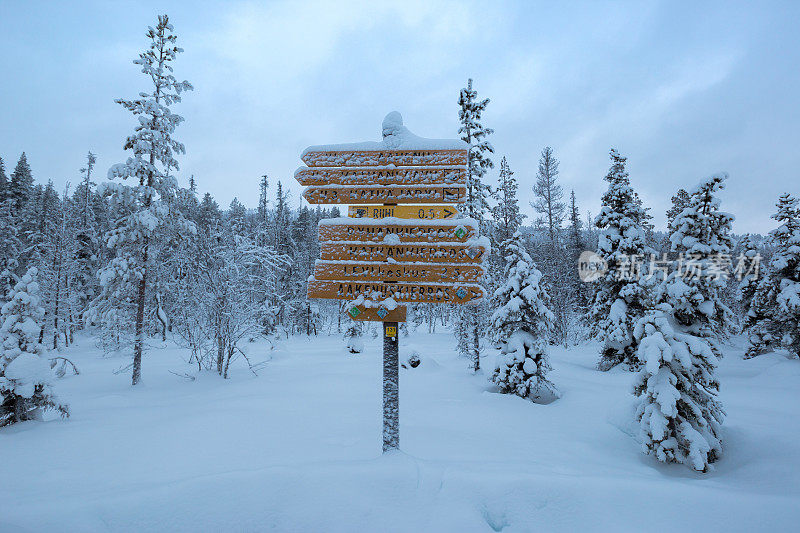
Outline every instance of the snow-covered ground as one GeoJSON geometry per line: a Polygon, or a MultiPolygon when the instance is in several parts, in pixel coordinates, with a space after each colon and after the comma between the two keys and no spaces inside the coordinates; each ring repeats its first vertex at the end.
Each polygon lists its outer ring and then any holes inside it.
{"type": "MultiPolygon", "coordinates": [[[[401,371],[401,452],[381,457],[381,339],[367,339],[365,354],[347,355],[340,337],[295,338],[280,343],[257,378],[240,366],[227,382],[208,372],[189,382],[169,372],[192,371],[183,361],[186,353],[172,346],[152,349],[143,363],[143,385],[131,389],[128,374],[113,374],[129,358],[103,356],[88,337],[67,352],[83,373],[57,381],[56,391],[71,404],[72,419],[22,424],[0,430],[0,531],[500,531],[713,531],[796,530],[800,517],[800,362],[773,353],[743,362],[740,348],[729,348],[719,370],[725,409],[725,455],[711,474],[695,474],[683,465],[665,466],[641,454],[634,437],[631,373],[595,371],[596,346],[552,350],[553,378],[564,397],[547,407],[490,391],[484,375],[470,375],[467,360],[456,358],[451,334],[416,334],[401,340],[401,354],[417,349],[424,359],[420,368],[401,371]]],[[[270,358],[268,344],[252,344],[250,351],[254,361],[270,358]]]]}

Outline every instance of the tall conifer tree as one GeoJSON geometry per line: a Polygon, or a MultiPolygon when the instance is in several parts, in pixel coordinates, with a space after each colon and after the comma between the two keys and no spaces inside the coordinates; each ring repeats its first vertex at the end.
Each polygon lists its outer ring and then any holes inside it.
{"type": "MultiPolygon", "coordinates": [[[[494,167],[489,155],[495,150],[486,138],[493,130],[483,126],[481,120],[482,114],[489,103],[489,99],[478,100],[477,91],[473,89],[472,79],[468,79],[467,87],[461,89],[458,102],[459,106],[460,137],[468,146],[466,215],[478,222],[481,234],[484,228],[484,216],[489,207],[487,199],[490,193],[489,187],[483,183],[482,179],[488,169],[494,167]]],[[[474,372],[480,370],[480,341],[485,321],[485,304],[478,304],[461,310],[461,327],[456,328],[455,333],[458,340],[458,348],[460,353],[467,356],[471,359],[474,372]]]]}
{"type": "Polygon", "coordinates": [[[602,208],[594,223],[600,231],[597,255],[604,260],[608,268],[606,274],[594,284],[594,293],[589,316],[593,333],[600,339],[603,345],[598,366],[601,370],[607,370],[619,364],[625,364],[632,369],[638,367],[636,356],[636,340],[633,335],[633,328],[636,321],[643,316],[647,306],[647,294],[638,274],[633,268],[635,260],[642,260],[649,249],[645,243],[645,233],[642,225],[646,220],[647,215],[636,192],[631,188],[628,174],[625,168],[626,159],[612,148],[610,154],[612,165],[605,179],[610,184],[607,192],[601,198],[602,208]]]}
{"type": "Polygon", "coordinates": [[[126,162],[112,166],[107,174],[109,179],[133,179],[133,185],[116,182],[103,184],[103,191],[110,196],[124,214],[107,236],[107,246],[115,251],[115,256],[101,274],[102,291],[97,300],[96,311],[110,319],[119,320],[120,313],[108,313],[109,309],[131,301],[133,316],[124,318],[134,323],[134,349],[132,382],[135,386],[141,380],[141,363],[145,340],[145,320],[153,315],[148,308],[148,302],[154,301],[156,295],[147,293],[152,292],[157,280],[150,279],[153,272],[152,260],[157,255],[159,243],[166,234],[192,232],[195,226],[185,220],[177,210],[169,208],[177,195],[177,181],[171,172],[180,169],[175,155],[185,153],[184,145],[173,138],[174,129],[183,121],[182,117],[173,113],[169,107],[181,101],[181,92],[193,89],[189,81],[178,81],[172,73],[174,60],[183,50],[176,45],[177,38],[166,15],[159,15],[156,27],[150,27],[146,33],[151,45],[134,61],[152,84],[150,92],[141,92],[138,98],[131,100],[115,100],[137,118],[138,123],[133,134],[127,138],[124,148],[133,152],[126,162]]]}

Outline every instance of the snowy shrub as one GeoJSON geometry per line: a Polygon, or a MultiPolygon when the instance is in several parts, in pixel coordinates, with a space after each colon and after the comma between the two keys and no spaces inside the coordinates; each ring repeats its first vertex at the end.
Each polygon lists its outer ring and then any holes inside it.
{"type": "Polygon", "coordinates": [[[53,393],[49,381],[51,376],[50,365],[42,356],[44,350],[39,340],[44,314],[39,295],[39,286],[36,280],[38,272],[36,268],[31,268],[15,286],[9,296],[9,300],[0,311],[2,322],[0,329],[0,393],[2,400],[0,407],[0,427],[22,421],[40,419],[43,410],[57,410],[63,418],[69,415],[68,406],[59,402],[53,393]]]}
{"type": "Polygon", "coordinates": [[[419,367],[422,362],[420,355],[416,350],[412,350],[407,358],[402,362],[400,364],[401,367],[406,369],[411,368],[415,368],[419,367]]]}
{"type": "Polygon", "coordinates": [[[560,395],[554,384],[544,377],[551,369],[548,359],[546,344],[525,331],[519,330],[512,334],[510,338],[504,343],[498,361],[491,378],[500,392],[515,394],[524,398],[529,398],[538,403],[549,403],[560,395]]]}
{"type": "Polygon", "coordinates": [[[709,467],[722,454],[721,429],[724,413],[721,405],[715,398],[720,386],[714,375],[717,359],[715,346],[711,340],[684,333],[686,328],[675,321],[672,307],[668,304],[662,304],[638,321],[634,332],[638,345],[637,356],[643,366],[638,375],[634,387],[634,394],[642,398],[636,413],[640,426],[640,438],[645,452],[653,455],[662,462],[676,462],[685,464],[698,471],[708,471],[709,467]]]}
{"type": "Polygon", "coordinates": [[[549,297],[542,285],[542,275],[524,249],[522,235],[518,232],[501,246],[506,251],[505,283],[495,291],[492,302],[496,309],[492,316],[492,331],[495,341],[502,349],[491,379],[502,393],[512,393],[546,404],[558,396],[557,388],[545,377],[550,368],[547,352],[547,335],[553,323],[553,314],[548,308],[549,297]]]}
{"type": "Polygon", "coordinates": [[[361,322],[353,321],[349,326],[345,332],[344,337],[346,341],[346,347],[349,352],[355,354],[363,352],[364,348],[364,344],[362,336],[363,334],[363,326],[361,322]]]}

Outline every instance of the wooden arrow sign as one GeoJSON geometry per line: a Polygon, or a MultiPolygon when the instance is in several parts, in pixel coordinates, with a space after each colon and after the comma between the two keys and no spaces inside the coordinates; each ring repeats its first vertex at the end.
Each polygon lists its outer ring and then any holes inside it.
{"type": "Polygon", "coordinates": [[[363,304],[355,305],[348,304],[345,308],[344,313],[353,320],[360,321],[402,322],[406,321],[407,310],[406,306],[398,306],[391,310],[382,305],[377,307],[365,307],[363,304]]]}
{"type": "Polygon", "coordinates": [[[354,218],[366,218],[379,219],[391,217],[404,219],[435,220],[443,219],[444,220],[456,218],[460,215],[459,210],[452,206],[443,205],[429,206],[411,206],[407,205],[389,206],[370,205],[366,206],[350,206],[348,212],[349,217],[354,218]]]}
{"type": "Polygon", "coordinates": [[[462,186],[423,186],[368,186],[358,187],[336,186],[308,186],[303,193],[303,197],[311,204],[365,204],[378,202],[389,203],[418,203],[439,203],[443,202],[462,203],[466,201],[466,188],[462,186]]]}
{"type": "Polygon", "coordinates": [[[384,244],[322,242],[321,247],[321,256],[322,260],[343,261],[380,261],[457,263],[481,263],[487,254],[487,248],[483,245],[447,244],[398,244],[394,245],[384,244]]]}
{"type": "Polygon", "coordinates": [[[410,224],[394,224],[368,220],[360,221],[348,219],[322,219],[319,224],[319,241],[354,241],[382,243],[395,239],[399,242],[464,242],[477,237],[477,227],[467,220],[462,223],[447,223],[422,221],[410,224]]]}
{"type": "Polygon", "coordinates": [[[372,151],[350,150],[341,151],[319,150],[310,147],[302,154],[301,159],[310,167],[374,166],[385,166],[389,165],[402,166],[463,166],[468,164],[468,150],[382,150],[372,151]]]}
{"type": "Polygon", "coordinates": [[[392,264],[381,262],[334,262],[319,260],[315,263],[314,276],[316,280],[364,281],[390,281],[435,283],[478,282],[485,271],[480,265],[411,263],[403,264],[392,264]]]}
{"type": "Polygon", "coordinates": [[[383,300],[390,297],[400,303],[446,303],[463,304],[473,302],[483,297],[485,293],[484,289],[478,285],[458,284],[407,283],[354,282],[326,281],[313,279],[308,281],[308,297],[323,299],[343,299],[352,300],[362,295],[373,300],[383,300]]]}
{"type": "Polygon", "coordinates": [[[428,167],[382,168],[378,167],[370,168],[337,168],[301,167],[295,171],[295,178],[301,185],[329,185],[333,184],[354,186],[363,185],[391,185],[410,186],[423,185],[466,184],[467,172],[465,167],[428,167]]]}

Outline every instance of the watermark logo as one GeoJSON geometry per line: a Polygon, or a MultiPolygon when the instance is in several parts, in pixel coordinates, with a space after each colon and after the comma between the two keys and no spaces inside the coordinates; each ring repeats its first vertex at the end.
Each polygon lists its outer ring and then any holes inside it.
{"type": "Polygon", "coordinates": [[[586,250],[578,258],[578,277],[584,282],[595,282],[607,275],[618,281],[635,281],[641,279],[649,280],[654,277],[664,279],[672,273],[682,278],[691,279],[703,278],[716,282],[726,281],[732,277],[741,282],[745,279],[757,280],[759,276],[761,257],[759,253],[752,256],[741,254],[735,263],[730,254],[715,254],[707,256],[680,253],[673,259],[664,254],[660,257],[653,255],[633,255],[617,254],[611,267],[607,261],[595,252],[586,250]]]}
{"type": "Polygon", "coordinates": [[[595,252],[586,250],[580,254],[578,262],[578,270],[579,278],[584,282],[593,282],[603,277],[608,271],[608,265],[606,261],[595,252]]]}

